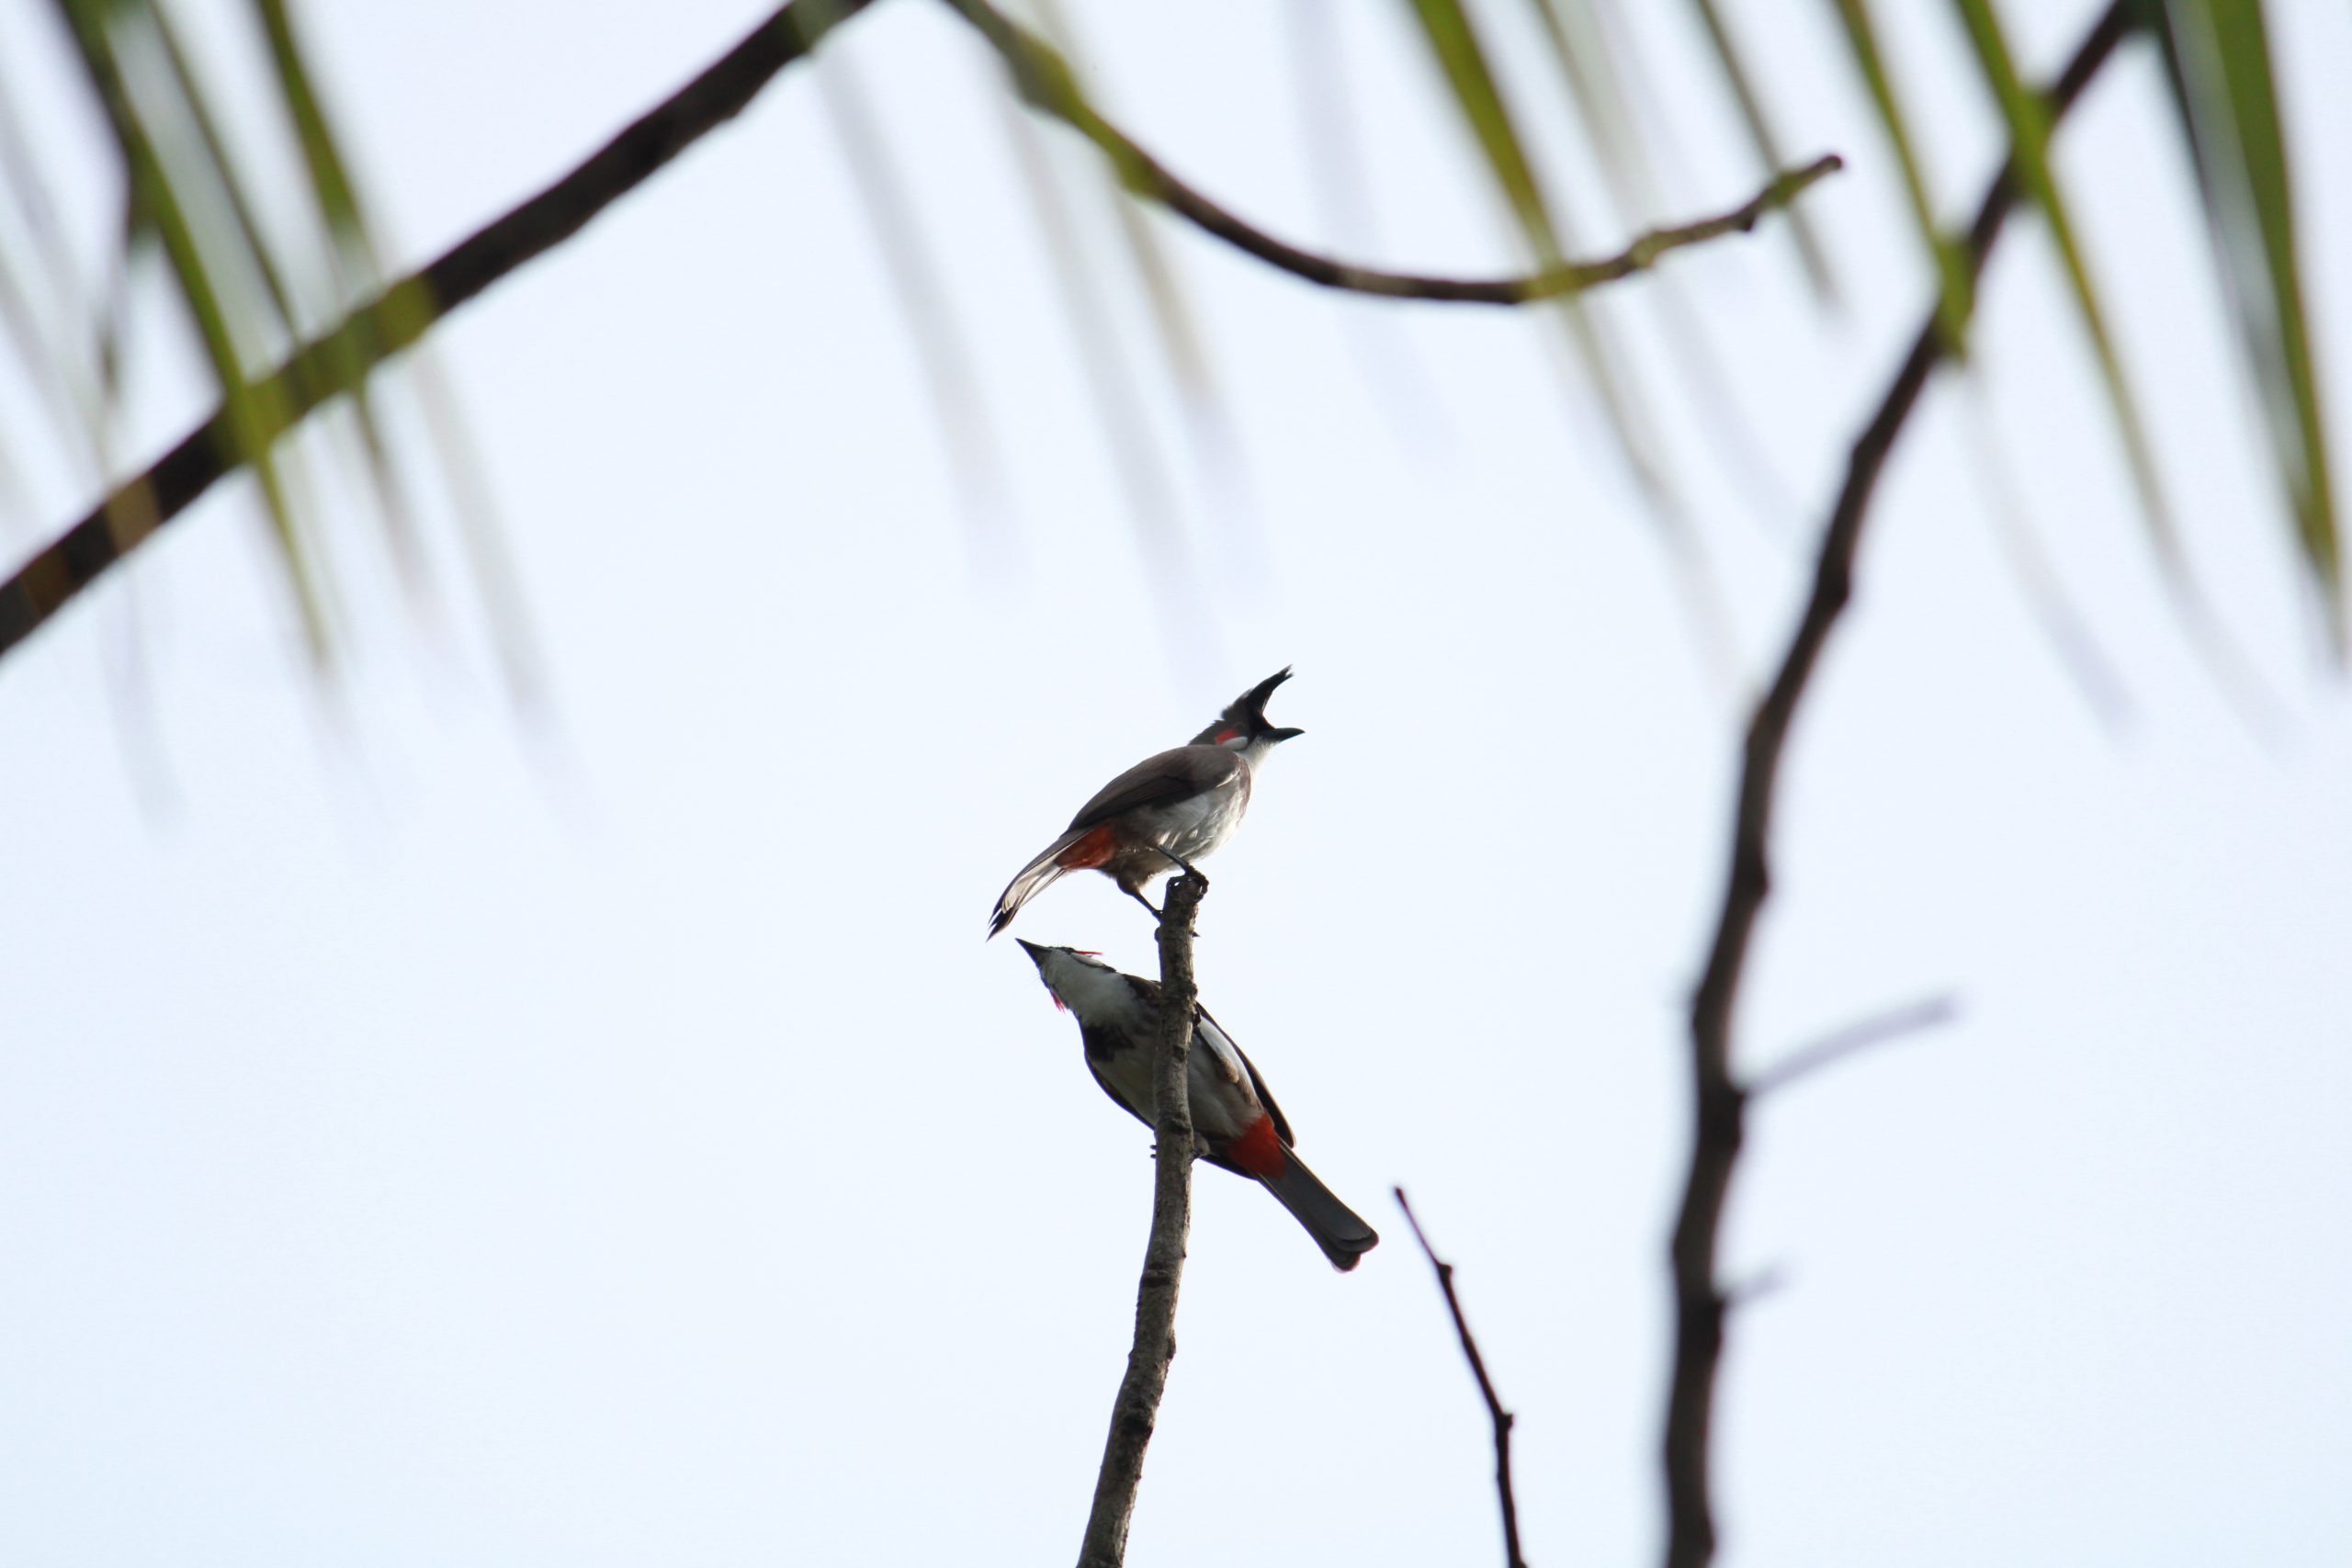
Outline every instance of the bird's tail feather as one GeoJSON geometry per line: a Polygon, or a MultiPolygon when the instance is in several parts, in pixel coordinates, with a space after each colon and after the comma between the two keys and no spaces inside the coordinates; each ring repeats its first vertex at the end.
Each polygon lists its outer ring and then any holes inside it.
{"type": "Polygon", "coordinates": [[[1062,855],[1085,834],[1076,829],[1063,834],[1031,862],[1012,881],[1000,896],[991,916],[987,935],[991,939],[1007,927],[1027,901],[1073,867],[1061,863],[1062,855]]]}
{"type": "Polygon", "coordinates": [[[1276,1176],[1259,1179],[1304,1227],[1337,1269],[1352,1270],[1362,1255],[1378,1245],[1379,1237],[1370,1225],[1337,1198],[1291,1151],[1285,1149],[1283,1170],[1276,1176]]]}

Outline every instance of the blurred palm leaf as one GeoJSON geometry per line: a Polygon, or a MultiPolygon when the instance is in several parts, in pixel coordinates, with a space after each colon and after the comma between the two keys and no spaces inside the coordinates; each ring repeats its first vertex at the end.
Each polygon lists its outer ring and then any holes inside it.
{"type": "MultiPolygon", "coordinates": [[[[323,248],[334,278],[335,304],[345,310],[379,293],[384,277],[379,254],[354,180],[331,130],[283,0],[252,0],[255,20],[264,37],[284,107],[293,130],[327,243],[323,248]]],[[[382,357],[380,346],[356,333],[337,333],[328,341],[338,384],[350,388],[357,425],[389,526],[394,556],[412,592],[423,592],[427,585],[422,545],[410,518],[368,384],[367,367],[382,357]]],[[[428,310],[421,296],[402,293],[386,297],[385,308],[394,312],[428,310]]],[[[470,526],[488,525],[462,508],[470,526]]],[[[448,429],[447,422],[436,419],[435,429],[448,429]]],[[[421,336],[424,321],[413,323],[421,336]]]]}
{"type": "MultiPolygon", "coordinates": [[[[1288,61],[1311,188],[1322,226],[1340,248],[1363,256],[1381,254],[1379,221],[1361,134],[1342,0],[1295,0],[1284,6],[1288,61]]],[[[1447,414],[1403,326],[1390,311],[1351,311],[1344,316],[1348,340],[1372,394],[1397,435],[1424,456],[1447,445],[1447,414]]]]}
{"type": "MultiPolygon", "coordinates": [[[[1537,273],[1553,272],[1567,265],[1561,230],[1475,29],[1459,0],[1410,0],[1425,40],[1530,250],[1537,273]]],[[[1559,296],[1576,345],[1617,439],[1644,490],[1656,503],[1669,504],[1668,490],[1651,453],[1651,445],[1635,421],[1612,357],[1573,289],[1559,296]]]]}
{"type": "MultiPolygon", "coordinates": [[[[273,241],[202,82],[176,39],[163,0],[54,0],[125,167],[130,207],[125,243],[154,239],[222,392],[228,447],[255,473],[315,650],[326,649],[325,581],[277,446],[295,405],[263,372],[324,317],[349,318],[321,337],[334,389],[351,391],[398,549],[401,535],[396,483],[366,396],[367,369],[388,341],[415,342],[435,316],[428,290],[396,289],[376,311],[354,310],[381,285],[376,243],[284,0],[245,0],[318,222],[289,245],[273,241]]],[[[2325,600],[2339,657],[2346,638],[2343,573],[2317,369],[2297,259],[2286,147],[2260,0],[2143,0],[2138,13],[2165,44],[2177,110],[2189,139],[2240,334],[2255,369],[2267,428],[2293,508],[2298,548],[2325,600]]],[[[2048,152],[2049,117],[2041,96],[2021,79],[1991,0],[1953,0],[1981,74],[2008,127],[2020,187],[2047,218],[2168,583],[2196,609],[2149,440],[2048,152]]],[[[60,417],[82,423],[99,452],[112,393],[111,309],[85,308],[40,222],[0,223],[0,332],[60,417]]],[[[1559,265],[1577,237],[1546,191],[1463,0],[1413,0],[1420,35],[1540,270],[1559,265]]],[[[1644,71],[1617,81],[1593,0],[1532,0],[1584,135],[1626,217],[1655,206],[1646,155],[1628,105],[1657,85],[1644,71]]],[[[1851,62],[1889,140],[1913,220],[1933,262],[1940,326],[1957,352],[1973,304],[1956,246],[1937,220],[1910,116],[1879,47],[1869,0],[1836,0],[1851,62]]],[[[1131,188],[1154,194],[1152,161],[1091,108],[1065,57],[975,0],[949,0],[996,41],[1023,94],[1088,134],[1131,188]]],[[[1570,296],[1562,312],[1612,432],[1651,500],[1669,503],[1629,368],[1613,362],[1599,322],[1570,296]]],[[[1215,406],[1197,324],[1148,229],[1122,213],[1170,367],[1192,403],[1215,406]]],[[[1777,170],[1781,155],[1761,88],[1718,0],[1693,0],[1708,45],[1761,161],[1777,170]]],[[[26,159],[0,104],[0,193],[27,207],[26,159]]],[[[1833,280],[1804,213],[1790,213],[1810,276],[1826,298],[1833,280]]]]}
{"type": "Polygon", "coordinates": [[[1566,92],[1618,207],[1620,220],[1631,227],[1653,218],[1654,179],[1647,156],[1588,0],[1531,0],[1534,17],[1561,74],[1566,92]]]}
{"type": "Polygon", "coordinates": [[[1469,18],[1458,0],[1410,0],[1424,36],[1462,114],[1543,271],[1564,265],[1565,254],[1543,189],[1469,18]]]}
{"type": "Polygon", "coordinates": [[[2324,598],[2337,658],[2344,657],[2346,639],[2341,548],[2334,510],[2324,423],[2298,264],[2288,152],[2281,128],[2263,8],[2257,0],[2177,0],[2155,12],[2176,105],[2190,144],[2234,314],[2263,398],[2262,406],[2294,511],[2298,545],[2324,598]]]}
{"type": "Polygon", "coordinates": [[[75,274],[62,238],[50,192],[7,96],[5,81],[0,81],[0,191],[6,191],[8,211],[0,220],[0,335],[15,352],[37,394],[46,402],[59,433],[79,438],[85,456],[102,445],[96,428],[101,415],[95,367],[74,352],[69,336],[87,314],[75,285],[75,274]],[[21,233],[23,251],[14,243],[21,233]]]}
{"type": "Polygon", "coordinates": [[[124,47],[170,61],[168,39],[152,9],[101,0],[57,0],[125,165],[137,221],[153,229],[221,392],[229,429],[239,458],[251,467],[263,494],[313,657],[323,661],[330,643],[322,585],[274,456],[274,445],[288,423],[280,398],[251,379],[254,346],[243,342],[257,313],[250,295],[241,297],[222,263],[229,258],[247,268],[246,287],[271,275],[266,257],[243,245],[234,216],[220,209],[235,183],[234,171],[219,167],[200,138],[171,137],[168,144],[194,167],[167,164],[150,119],[169,120],[175,108],[201,127],[205,118],[198,103],[174,103],[165,84],[134,80],[125,68],[124,47]]]}
{"type": "MultiPolygon", "coordinates": [[[[126,171],[130,215],[125,246],[149,236],[158,242],[174,290],[194,327],[221,398],[227,445],[257,481],[314,660],[331,653],[331,591],[315,533],[278,443],[295,416],[269,370],[310,333],[342,320],[321,338],[331,381],[351,396],[375,496],[401,579],[413,592],[426,586],[424,559],[366,381],[388,335],[414,340],[432,321],[433,302],[422,290],[393,290],[371,311],[356,309],[381,292],[384,279],[368,219],[283,0],[249,0],[253,34],[303,175],[300,187],[310,218],[288,244],[273,233],[253,192],[253,162],[231,143],[211,91],[160,0],[54,0],[126,171]]],[[[94,428],[90,445],[105,449],[104,413],[112,399],[76,386],[73,401],[94,428]]],[[[109,386],[111,347],[98,321],[97,385],[109,386]]],[[[50,374],[79,373],[74,357],[51,348],[50,374]]],[[[139,508],[118,509],[121,526],[139,531],[139,508]]],[[[431,427],[445,438],[450,423],[437,417],[431,427]]]]}
{"type": "MultiPolygon", "coordinates": [[[[1237,514],[1248,516],[1249,503],[1240,446],[1182,275],[1141,206],[1112,189],[1110,206],[1152,318],[1163,361],[1179,395],[1192,445],[1204,470],[1228,487],[1237,514]]],[[[1058,0],[1031,0],[1042,32],[1075,64],[1083,65],[1075,24],[1058,0]]]]}
{"type": "Polygon", "coordinates": [[[1990,0],[1955,0],[1981,72],[2009,129],[2012,160],[2026,196],[2043,215],[2097,361],[2125,450],[2129,467],[2161,561],[2177,592],[2189,593],[2187,569],[2150,446],[2071,218],[2048,157],[2049,113],[2041,94],[2023,83],[1990,0]]]}
{"type": "MultiPolygon", "coordinates": [[[[1592,0],[1532,0],[1538,24],[1547,39],[1572,108],[1598,163],[1621,222],[1628,229],[1645,229],[1660,221],[1667,211],[1662,188],[1641,127],[1632,112],[1629,93],[1592,0]]],[[[1650,291],[1664,338],[1680,373],[1678,391],[1709,425],[1714,446],[1742,480],[1742,490],[1767,511],[1786,511],[1786,487],[1730,389],[1732,382],[1698,313],[1692,308],[1675,273],[1659,273],[1650,291]]]]}
{"type": "Polygon", "coordinates": [[[1080,231],[1036,127],[1010,99],[1002,99],[1005,121],[1019,172],[1051,261],[1081,373],[1091,390],[1090,400],[1111,453],[1144,554],[1154,569],[1150,574],[1162,635],[1180,660],[1198,651],[1187,639],[1207,622],[1200,614],[1193,568],[1173,502],[1175,484],[1153,430],[1149,409],[1121,346],[1109,302],[1098,286],[1097,270],[1090,265],[1080,231]]]}
{"type": "MultiPolygon", "coordinates": [[[[1699,538],[1678,502],[1655,456],[1656,446],[1640,402],[1595,322],[1573,289],[1557,296],[1574,343],[1622,452],[1661,528],[1674,572],[1713,676],[1728,684],[1737,664],[1728,613],[1699,538]]],[[[1459,0],[1410,0],[1425,40],[1529,246],[1539,274],[1566,266],[1562,233],[1471,20],[1459,0]]]]}
{"type": "MultiPolygon", "coordinates": [[[[1715,0],[1693,0],[1718,64],[1732,92],[1763,175],[1768,178],[1786,166],[1782,143],[1765,108],[1741,51],[1723,20],[1715,0]]],[[[1820,301],[1835,305],[1839,293],[1826,251],[1805,213],[1791,209],[1791,230],[1806,276],[1820,301]]]]}
{"type": "MultiPolygon", "coordinates": [[[[0,234],[0,341],[8,344],[29,373],[41,380],[46,390],[49,379],[41,373],[49,359],[36,321],[40,320],[28,292],[17,276],[22,264],[6,249],[5,234],[0,234]]],[[[22,468],[4,433],[0,434],[0,521],[14,522],[26,494],[22,468]]]]}
{"type": "Polygon", "coordinates": [[[1973,308],[1973,288],[1964,250],[1957,236],[1945,232],[1939,223],[1900,103],[1877,40],[1867,0],[1836,0],[1836,6],[1854,58],[1896,159],[1915,222],[1939,278],[1939,320],[1947,351],[1956,361],[1964,360],[1966,328],[1973,308]]]}
{"type": "Polygon", "coordinates": [[[279,89],[310,179],[310,189],[334,245],[335,256],[346,272],[358,275],[345,279],[347,288],[372,287],[380,273],[379,256],[354,181],[329,126],[283,0],[253,0],[255,17],[266,39],[279,89]]]}
{"type": "MultiPolygon", "coordinates": [[[[431,589],[424,551],[369,390],[369,371],[400,344],[422,342],[439,307],[429,289],[387,288],[381,251],[357,185],[331,126],[284,0],[251,0],[284,107],[294,131],[325,240],[324,252],[347,327],[322,340],[332,382],[350,395],[395,560],[412,594],[424,596],[431,589]]],[[[413,362],[413,387],[436,457],[511,698],[527,707],[544,694],[535,638],[479,459],[455,395],[429,355],[419,354],[413,362]]]]}
{"type": "Polygon", "coordinates": [[[922,231],[917,205],[910,197],[882,124],[872,109],[854,57],[832,49],[817,61],[817,81],[887,276],[899,298],[899,312],[917,359],[963,504],[972,524],[975,551],[986,542],[1002,546],[1009,498],[984,399],[950,295],[922,231]]]}

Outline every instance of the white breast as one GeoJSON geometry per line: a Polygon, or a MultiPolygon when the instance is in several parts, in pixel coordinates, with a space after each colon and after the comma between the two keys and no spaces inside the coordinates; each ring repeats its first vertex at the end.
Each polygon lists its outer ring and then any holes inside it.
{"type": "Polygon", "coordinates": [[[1247,807],[1249,789],[1247,774],[1238,773],[1216,788],[1163,808],[1163,825],[1157,838],[1160,846],[1187,860],[1207,855],[1229,837],[1240,822],[1247,807]]]}

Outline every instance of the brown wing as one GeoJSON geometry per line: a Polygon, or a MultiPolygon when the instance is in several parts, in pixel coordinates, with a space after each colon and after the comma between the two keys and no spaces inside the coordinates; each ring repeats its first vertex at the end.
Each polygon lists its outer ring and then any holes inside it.
{"type": "Polygon", "coordinates": [[[1286,1118],[1270,1092],[1259,1071],[1230,1033],[1202,1007],[1195,1010],[1217,1028],[1234,1046],[1260,1102],[1266,1111],[1283,1145],[1286,1147],[1295,1146],[1295,1140],[1286,1118]]]}
{"type": "MultiPolygon", "coordinates": [[[[1268,1090],[1261,1074],[1230,1034],[1204,1008],[1195,1006],[1196,1018],[1207,1020],[1232,1043],[1261,1106],[1265,1109],[1283,1146],[1294,1146],[1293,1135],[1285,1116],[1268,1090]]],[[[1091,1036],[1088,1066],[1106,1094],[1137,1119],[1150,1125],[1150,1121],[1136,1107],[1127,1102],[1105,1078],[1094,1060],[1091,1036]]],[[[1157,1016],[1160,992],[1159,983],[1148,977],[1127,974],[1123,976],[1157,1016]]],[[[1201,1158],[1236,1174],[1254,1179],[1246,1170],[1204,1149],[1201,1158]]]]}
{"type": "Polygon", "coordinates": [[[1081,1025],[1085,1061],[1091,1075],[1111,1100],[1147,1126],[1152,1125],[1150,1120],[1104,1072],[1105,1064],[1130,1052],[1144,1048],[1117,1031],[1081,1025]]]}
{"type": "Polygon", "coordinates": [[[1112,780],[1080,808],[1069,826],[1073,830],[1088,829],[1136,807],[1174,803],[1211,790],[1247,768],[1237,753],[1221,747],[1194,745],[1178,748],[1149,757],[1112,780]]]}

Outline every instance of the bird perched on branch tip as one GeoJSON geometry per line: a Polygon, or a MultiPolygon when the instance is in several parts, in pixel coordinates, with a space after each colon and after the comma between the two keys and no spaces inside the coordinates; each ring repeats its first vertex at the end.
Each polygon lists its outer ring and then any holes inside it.
{"type": "Polygon", "coordinates": [[[1161,912],[1144,897],[1142,887],[1152,878],[1179,869],[1199,875],[1192,863],[1218,848],[1235,831],[1249,804],[1254,773],[1274,747],[1304,732],[1270,724],[1263,710],[1273,691],[1293,674],[1288,666],[1242,694],[1188,744],[1149,757],[1112,780],[1079,810],[1067,829],[1026,865],[1003,890],[992,912],[988,933],[990,939],[1010,924],[1026,902],[1070,871],[1102,871],[1158,919],[1161,912]]]}
{"type": "MultiPolygon", "coordinates": [[[[1204,1008],[1195,1007],[1193,1043],[1187,1061],[1187,1091],[1199,1156],[1212,1164],[1259,1181],[1302,1224],[1336,1269],[1351,1271],[1380,1238],[1367,1224],[1336,1197],[1295,1156],[1292,1131],[1256,1068],[1204,1008]]],[[[1155,981],[1121,972],[1094,954],[1019,940],[1057,1002],[1078,1018],[1089,1069],[1109,1098],[1149,1126],[1155,1123],[1152,1060],[1160,1020],[1160,987],[1155,981]]]]}

